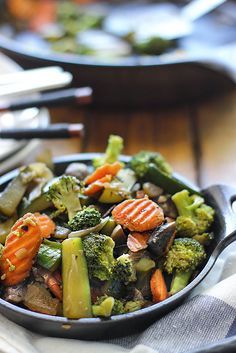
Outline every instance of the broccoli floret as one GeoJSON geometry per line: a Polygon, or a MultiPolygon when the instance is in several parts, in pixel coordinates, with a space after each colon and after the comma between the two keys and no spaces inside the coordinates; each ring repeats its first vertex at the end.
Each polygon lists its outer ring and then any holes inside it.
{"type": "Polygon", "coordinates": [[[115,299],[113,308],[112,309],[112,315],[119,315],[125,313],[124,304],[121,300],[115,299]]]}
{"type": "Polygon", "coordinates": [[[143,301],[139,300],[135,300],[137,301],[127,301],[124,307],[124,311],[127,313],[129,312],[133,312],[141,309],[143,305],[143,301]]]}
{"type": "Polygon", "coordinates": [[[138,178],[141,178],[147,173],[149,166],[150,163],[153,163],[159,170],[168,175],[172,175],[172,169],[171,167],[165,159],[160,153],[147,151],[141,151],[132,157],[130,164],[131,169],[133,169],[136,174],[138,178]]]}
{"type": "Polygon", "coordinates": [[[214,220],[214,210],[210,206],[206,205],[204,200],[201,196],[195,195],[190,196],[188,190],[182,190],[171,197],[178,211],[179,216],[176,221],[176,230],[178,236],[187,237],[191,237],[207,232],[214,220]]]}
{"type": "Polygon", "coordinates": [[[173,274],[173,276],[170,290],[170,294],[173,294],[184,288],[188,283],[193,272],[201,263],[206,257],[205,251],[202,245],[197,241],[193,239],[189,238],[180,238],[175,240],[172,246],[167,254],[166,259],[164,263],[164,267],[165,271],[169,274],[173,274]]]}
{"type": "Polygon", "coordinates": [[[96,209],[91,207],[87,207],[80,211],[70,220],[68,224],[73,231],[76,231],[93,227],[100,223],[101,219],[101,215],[99,211],[96,209]]]}
{"type": "Polygon", "coordinates": [[[134,267],[133,263],[129,254],[124,254],[117,258],[113,268],[113,276],[112,276],[115,280],[119,280],[121,283],[128,284],[128,283],[136,281],[136,271],[134,267]]]}
{"type": "Polygon", "coordinates": [[[46,196],[48,200],[52,201],[54,205],[58,210],[57,214],[63,213],[67,211],[69,220],[70,220],[74,217],[76,213],[82,209],[80,201],[80,194],[82,190],[82,187],[79,181],[75,177],[71,176],[67,176],[63,175],[55,181],[50,185],[46,196]]]}
{"type": "Polygon", "coordinates": [[[108,140],[108,144],[104,155],[102,157],[98,157],[93,160],[93,164],[94,168],[97,168],[101,166],[106,163],[113,163],[117,161],[121,152],[123,148],[123,138],[119,136],[115,135],[110,135],[108,140]]]}
{"type": "Polygon", "coordinates": [[[193,239],[197,240],[198,242],[204,246],[206,246],[210,244],[210,242],[214,239],[214,235],[211,231],[210,233],[206,233],[198,234],[194,236],[193,235],[193,239]]]}
{"type": "Polygon", "coordinates": [[[90,278],[94,277],[99,279],[103,281],[110,279],[115,261],[113,254],[113,251],[115,244],[111,237],[101,234],[90,234],[83,239],[83,246],[88,267],[89,274],[90,278]]]}

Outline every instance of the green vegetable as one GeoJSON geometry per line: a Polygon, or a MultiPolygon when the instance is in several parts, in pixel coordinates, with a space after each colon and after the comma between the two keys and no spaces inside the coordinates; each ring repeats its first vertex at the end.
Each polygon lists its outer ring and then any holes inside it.
{"type": "Polygon", "coordinates": [[[51,171],[42,163],[33,163],[26,167],[22,167],[17,177],[12,180],[3,191],[0,196],[0,212],[9,217],[13,215],[15,212],[27,189],[30,182],[35,179],[41,179],[41,183],[45,182],[52,177],[51,171]]]}
{"type": "Polygon", "coordinates": [[[179,216],[176,221],[176,228],[178,236],[187,237],[191,237],[202,234],[207,232],[214,220],[214,210],[209,206],[205,204],[204,198],[200,197],[201,196],[195,194],[190,196],[188,190],[182,190],[171,197],[178,211],[179,216]]]}
{"type": "Polygon", "coordinates": [[[188,190],[190,193],[199,194],[199,191],[193,187],[189,185],[188,185],[174,175],[168,175],[159,169],[158,168],[155,164],[151,163],[150,163],[147,169],[146,173],[143,177],[144,180],[151,182],[160,187],[170,194],[175,194],[175,193],[184,189],[188,190]]]}
{"type": "Polygon", "coordinates": [[[135,264],[135,268],[137,272],[147,272],[154,268],[156,264],[155,263],[154,261],[149,258],[144,258],[146,257],[142,258],[135,264]]]}
{"type": "Polygon", "coordinates": [[[111,296],[104,295],[104,296],[97,298],[96,302],[93,306],[93,315],[96,316],[108,317],[112,315],[119,315],[124,313],[125,312],[124,307],[124,302],[120,300],[116,299],[111,296]]]}
{"type": "Polygon", "coordinates": [[[27,213],[30,212],[32,213],[39,212],[43,211],[53,206],[53,204],[50,200],[49,202],[47,195],[44,193],[39,196],[31,201],[32,202],[27,202],[27,201],[21,205],[20,206],[19,212],[20,216],[22,216],[27,213]]]}
{"type": "Polygon", "coordinates": [[[71,229],[74,231],[85,229],[89,228],[94,227],[98,224],[99,224],[101,220],[101,216],[100,212],[96,209],[91,207],[87,207],[77,213],[76,214],[68,223],[71,229]]]}
{"type": "Polygon", "coordinates": [[[118,188],[113,188],[114,183],[111,182],[110,185],[112,187],[106,187],[102,193],[98,200],[100,203],[109,204],[119,203],[125,199],[125,194],[118,188]]]}
{"type": "Polygon", "coordinates": [[[96,233],[100,231],[106,224],[108,221],[109,217],[105,217],[107,218],[102,218],[100,223],[93,227],[77,231],[74,231],[70,233],[68,237],[70,238],[83,237],[91,233],[96,233]]]}
{"type": "Polygon", "coordinates": [[[206,246],[210,244],[210,242],[214,239],[214,235],[211,231],[210,233],[196,234],[198,235],[193,236],[193,239],[197,240],[198,242],[204,246],[206,246]]]}
{"type": "Polygon", "coordinates": [[[146,175],[149,170],[150,163],[151,164],[152,164],[161,172],[169,176],[171,176],[172,172],[172,168],[171,167],[165,159],[160,153],[147,151],[140,151],[140,152],[133,156],[130,162],[130,166],[133,171],[134,169],[134,171],[138,178],[142,178],[146,175]]]}
{"type": "Polygon", "coordinates": [[[102,229],[102,233],[109,236],[111,235],[115,227],[116,227],[116,223],[112,217],[109,217],[109,218],[107,222],[102,229]]]}
{"type": "Polygon", "coordinates": [[[133,312],[141,309],[143,304],[143,301],[138,300],[136,301],[127,301],[124,307],[124,311],[127,313],[129,312],[133,312]]]}
{"type": "Polygon", "coordinates": [[[103,281],[108,280],[111,276],[112,271],[115,260],[113,255],[113,251],[115,244],[113,240],[109,237],[105,235],[101,234],[88,234],[83,240],[83,245],[86,258],[88,265],[89,274],[90,278],[94,277],[99,279],[103,281]]]}
{"type": "Polygon", "coordinates": [[[41,245],[38,252],[37,259],[37,263],[44,268],[53,272],[58,268],[61,262],[61,247],[62,247],[61,243],[50,241],[45,239],[43,243],[41,245]]]}
{"type": "Polygon", "coordinates": [[[136,281],[136,271],[132,261],[129,254],[124,254],[117,258],[113,268],[113,273],[112,275],[113,279],[118,280],[123,283],[126,284],[136,281]]]}
{"type": "Polygon", "coordinates": [[[0,242],[1,244],[5,244],[6,237],[7,237],[10,232],[11,228],[14,224],[17,219],[16,215],[13,215],[12,217],[8,219],[4,222],[0,224],[0,242]]]}
{"type": "Polygon", "coordinates": [[[70,221],[76,214],[76,213],[82,209],[80,201],[80,194],[82,190],[82,186],[78,179],[72,176],[66,176],[64,175],[60,177],[50,185],[47,193],[47,197],[49,201],[53,202],[54,206],[56,207],[58,211],[56,214],[67,212],[70,221]]]}
{"type": "Polygon", "coordinates": [[[167,254],[166,259],[164,263],[164,268],[166,272],[173,275],[170,291],[170,295],[174,294],[185,287],[188,283],[192,273],[202,262],[206,258],[206,254],[204,249],[202,245],[197,241],[193,239],[189,238],[180,238],[175,240],[172,246],[167,254]]]}
{"type": "Polygon", "coordinates": [[[133,170],[129,168],[123,168],[117,173],[116,177],[122,184],[125,190],[130,191],[134,185],[137,181],[136,175],[135,174],[133,170]]]}
{"type": "Polygon", "coordinates": [[[141,41],[134,40],[132,44],[133,44],[133,49],[136,53],[146,55],[159,55],[165,52],[166,52],[167,49],[175,47],[174,46],[174,41],[169,40],[156,36],[154,36],[141,41]]]}
{"type": "Polygon", "coordinates": [[[112,313],[112,311],[115,301],[113,297],[108,297],[104,299],[100,304],[96,304],[92,306],[92,310],[93,316],[98,317],[96,316],[106,317],[110,317],[112,313]]]}
{"type": "Polygon", "coordinates": [[[82,241],[79,237],[75,239],[68,239],[63,241],[62,246],[62,269],[63,291],[63,316],[73,319],[83,318],[92,316],[91,298],[89,281],[88,277],[88,273],[86,261],[84,254],[82,241]]]}
{"type": "Polygon", "coordinates": [[[102,157],[98,157],[93,160],[93,164],[94,168],[97,168],[101,166],[106,163],[113,163],[117,161],[121,152],[123,148],[123,138],[119,136],[115,135],[110,135],[108,140],[108,144],[104,155],[102,157]]]}

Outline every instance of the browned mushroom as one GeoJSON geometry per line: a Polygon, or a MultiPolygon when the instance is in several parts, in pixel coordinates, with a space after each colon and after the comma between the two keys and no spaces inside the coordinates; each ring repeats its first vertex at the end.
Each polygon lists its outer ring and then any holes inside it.
{"type": "Polygon", "coordinates": [[[157,228],[152,232],[150,237],[148,241],[148,248],[152,253],[158,257],[161,257],[165,255],[168,251],[172,244],[175,236],[176,230],[176,226],[175,222],[171,222],[173,223],[168,223],[164,224],[157,228]]]}

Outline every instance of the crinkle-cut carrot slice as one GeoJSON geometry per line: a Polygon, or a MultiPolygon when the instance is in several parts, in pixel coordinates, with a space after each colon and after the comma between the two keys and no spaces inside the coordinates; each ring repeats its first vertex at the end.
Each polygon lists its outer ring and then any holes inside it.
{"type": "Polygon", "coordinates": [[[142,233],[134,232],[130,234],[129,233],[127,240],[127,245],[130,251],[134,252],[138,252],[139,251],[147,248],[148,246],[147,242],[150,236],[150,235],[146,233],[142,233]]]}
{"type": "Polygon", "coordinates": [[[168,294],[166,284],[162,273],[160,269],[156,269],[154,273],[153,273],[150,281],[150,285],[152,296],[153,302],[156,303],[157,303],[164,300],[168,298],[168,294]]]}
{"type": "Polygon", "coordinates": [[[39,249],[40,245],[42,241],[41,230],[36,217],[32,213],[27,213],[15,223],[11,230],[10,234],[7,237],[5,245],[2,251],[2,255],[0,261],[0,268],[2,283],[6,286],[15,285],[23,281],[29,274],[32,267],[33,261],[39,249]]]}
{"type": "Polygon", "coordinates": [[[118,162],[116,162],[112,164],[107,163],[98,168],[90,175],[85,179],[85,185],[88,185],[106,176],[106,175],[110,175],[114,176],[118,173],[121,168],[122,170],[122,164],[118,162]]]}
{"type": "Polygon", "coordinates": [[[162,224],[164,220],[164,214],[162,209],[154,202],[146,198],[142,198],[140,199],[132,199],[126,200],[119,204],[113,209],[112,213],[113,217],[118,224],[120,224],[131,231],[144,232],[153,229],[158,226],[162,224]]]}
{"type": "Polygon", "coordinates": [[[107,175],[103,177],[102,178],[95,181],[93,183],[89,184],[87,188],[85,188],[84,193],[87,196],[92,196],[103,189],[105,183],[109,183],[111,181],[112,177],[112,175],[107,175]]]}
{"type": "Polygon", "coordinates": [[[34,214],[37,219],[39,226],[41,230],[41,236],[44,238],[49,238],[55,231],[56,226],[52,219],[48,216],[45,214],[41,214],[38,212],[34,213],[34,214]]]}

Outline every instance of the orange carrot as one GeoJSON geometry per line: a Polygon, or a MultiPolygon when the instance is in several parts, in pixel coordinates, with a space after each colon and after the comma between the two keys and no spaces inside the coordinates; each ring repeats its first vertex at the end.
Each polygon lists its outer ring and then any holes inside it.
{"type": "Polygon", "coordinates": [[[141,250],[146,249],[148,245],[147,242],[150,236],[146,233],[142,233],[134,232],[128,235],[127,244],[128,248],[133,252],[137,252],[141,250]]]}
{"type": "Polygon", "coordinates": [[[92,196],[104,188],[104,183],[110,182],[112,178],[112,175],[107,175],[97,180],[90,184],[89,185],[86,189],[85,187],[84,194],[87,196],[92,196]]]}
{"type": "Polygon", "coordinates": [[[1,278],[5,286],[15,285],[23,281],[29,274],[32,267],[34,257],[35,257],[39,249],[42,240],[41,231],[40,227],[35,216],[31,213],[27,213],[15,223],[11,230],[10,234],[7,237],[5,245],[2,251],[2,255],[0,261],[0,266],[1,278]]]}
{"type": "Polygon", "coordinates": [[[107,163],[102,166],[98,168],[90,175],[85,179],[85,185],[88,185],[106,176],[106,175],[110,175],[115,176],[119,171],[122,168],[122,164],[118,162],[116,162],[112,164],[107,163]]]}
{"type": "Polygon", "coordinates": [[[50,217],[45,214],[41,214],[37,212],[38,213],[34,213],[34,214],[37,219],[37,221],[41,230],[41,236],[44,238],[48,238],[54,233],[56,226],[54,222],[52,221],[50,217]]]}
{"type": "Polygon", "coordinates": [[[139,199],[132,199],[126,200],[119,204],[113,209],[112,213],[113,217],[117,223],[122,225],[130,230],[130,231],[143,232],[153,229],[158,226],[162,224],[164,220],[164,214],[162,209],[154,202],[146,198],[139,199]]]}
{"type": "Polygon", "coordinates": [[[155,303],[157,303],[166,299],[167,297],[168,299],[168,294],[166,284],[162,273],[160,269],[156,269],[154,273],[153,273],[150,281],[150,285],[153,301],[155,303]]]}

